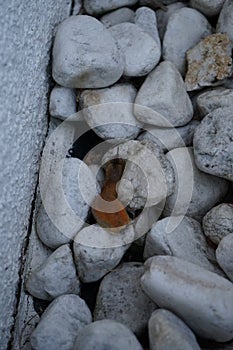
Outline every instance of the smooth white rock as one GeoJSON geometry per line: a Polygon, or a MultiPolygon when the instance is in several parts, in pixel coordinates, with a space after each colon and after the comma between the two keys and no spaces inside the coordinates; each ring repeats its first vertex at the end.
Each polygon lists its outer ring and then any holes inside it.
{"type": "Polygon", "coordinates": [[[233,40],[233,2],[230,0],[225,0],[221,11],[218,20],[216,30],[217,33],[221,32],[222,33],[227,33],[232,42],[233,40]]]}
{"type": "Polygon", "coordinates": [[[196,128],[200,122],[196,120],[193,120],[186,125],[182,127],[172,128],[164,128],[154,127],[150,126],[146,128],[146,131],[140,134],[137,140],[141,141],[144,140],[148,140],[157,143],[161,148],[165,152],[180,147],[191,146],[192,144],[194,132],[196,128]]]}
{"type": "Polygon", "coordinates": [[[158,309],[153,312],[150,319],[148,324],[149,332],[150,350],[201,350],[197,342],[194,334],[191,330],[183,321],[170,311],[163,309],[158,309]]]}
{"type": "Polygon", "coordinates": [[[223,5],[225,0],[211,0],[213,1],[205,0],[190,0],[190,5],[191,7],[196,9],[203,13],[204,15],[209,16],[215,16],[219,14],[223,5]]]}
{"type": "Polygon", "coordinates": [[[231,281],[233,282],[233,253],[232,255],[233,249],[233,233],[224,237],[220,242],[216,251],[216,256],[218,263],[231,281]]]}
{"type": "Polygon", "coordinates": [[[105,276],[100,285],[96,301],[96,304],[94,314],[94,320],[110,319],[122,323],[138,336],[143,335],[146,330],[147,324],[151,314],[156,308],[156,306],[143,291],[140,284],[140,279],[145,271],[144,264],[131,262],[129,263],[124,263],[118,268],[105,276]]]}
{"type": "Polygon", "coordinates": [[[51,116],[64,120],[76,112],[76,94],[74,89],[67,88],[59,86],[55,86],[52,90],[51,92],[49,106],[49,112],[51,116]]]}
{"type": "Polygon", "coordinates": [[[91,14],[92,15],[98,15],[115,9],[126,6],[131,6],[136,4],[137,2],[137,0],[90,0],[84,0],[84,7],[87,13],[91,14]]]}
{"type": "Polygon", "coordinates": [[[127,160],[123,174],[117,186],[117,190],[119,198],[125,206],[128,206],[133,209],[142,209],[144,206],[149,207],[153,206],[159,203],[173,192],[174,178],[173,168],[159,147],[155,144],[149,141],[143,141],[141,142],[132,140],[120,144],[114,147],[107,152],[101,161],[104,163],[113,158],[119,157],[127,160]]]}
{"type": "Polygon", "coordinates": [[[44,312],[37,327],[33,332],[30,339],[31,345],[34,350],[56,350],[60,349],[65,350],[70,350],[74,349],[75,340],[79,330],[91,323],[92,319],[91,313],[86,304],[81,298],[76,295],[64,295],[57,298],[50,304],[44,312]]]}
{"type": "Polygon", "coordinates": [[[119,233],[116,234],[109,232],[96,224],[84,228],[78,233],[74,240],[73,251],[78,275],[81,281],[87,283],[96,281],[100,279],[115,267],[118,265],[124,254],[134,239],[135,233],[132,225],[129,225],[119,233]]]}
{"type": "Polygon", "coordinates": [[[230,107],[233,105],[233,89],[229,89],[221,87],[219,87],[204,92],[199,94],[196,101],[197,103],[198,108],[202,117],[203,117],[212,112],[217,108],[230,107]]]}
{"type": "Polygon", "coordinates": [[[75,345],[74,350],[112,350],[144,350],[140,344],[135,336],[127,327],[120,323],[109,319],[104,320],[98,321],[92,323],[79,332],[76,341],[75,345]]]}
{"type": "Polygon", "coordinates": [[[188,8],[182,8],[179,10],[175,11],[173,15],[169,18],[163,42],[163,56],[164,60],[170,60],[175,65],[182,75],[184,75],[186,70],[186,58],[185,56],[187,51],[198,43],[202,39],[212,33],[211,27],[207,20],[201,13],[194,9],[188,8]]]}
{"type": "Polygon", "coordinates": [[[198,265],[207,269],[207,270],[221,274],[221,270],[209,260],[215,255],[213,249],[208,246],[200,224],[194,219],[186,216],[178,217],[180,216],[172,218],[168,217],[158,221],[153,225],[149,233],[147,234],[144,252],[144,259],[157,255],[169,255],[178,257],[198,265]],[[171,219],[174,221],[174,226],[173,230],[168,230],[168,224],[171,219]]]}
{"type": "Polygon", "coordinates": [[[110,28],[110,27],[120,23],[131,22],[129,23],[134,23],[134,18],[135,14],[134,11],[126,7],[122,8],[121,8],[102,16],[100,19],[100,21],[104,24],[106,28],[110,28]]]}
{"type": "Polygon", "coordinates": [[[135,24],[137,25],[151,36],[155,41],[160,48],[161,50],[161,45],[159,36],[158,32],[157,23],[156,13],[151,9],[147,7],[141,7],[136,10],[135,15],[135,24]]]}
{"type": "Polygon", "coordinates": [[[192,148],[184,148],[177,148],[172,150],[167,153],[167,157],[174,169],[175,173],[175,189],[173,194],[167,198],[164,210],[165,216],[174,215],[172,216],[183,215],[189,215],[197,220],[201,220],[208,210],[209,210],[226,195],[228,188],[228,182],[223,179],[204,173],[197,168],[195,162],[192,148]]]}
{"type": "Polygon", "coordinates": [[[47,203],[46,211],[43,205],[41,207],[38,214],[36,223],[37,233],[42,242],[50,248],[55,249],[62,245],[70,242],[83,225],[88,215],[89,207],[96,195],[96,181],[91,171],[85,163],[76,158],[65,158],[63,167],[61,189],[65,197],[65,202],[61,201],[61,196],[58,192],[50,195],[54,195],[54,199],[51,203],[47,203]],[[66,225],[66,219],[69,223],[69,208],[71,208],[76,219],[75,227],[66,225]]]}
{"type": "Polygon", "coordinates": [[[228,180],[233,181],[233,139],[232,135],[233,125],[233,115],[232,108],[228,107],[229,108],[219,108],[210,113],[201,121],[200,125],[196,128],[193,141],[196,166],[202,171],[228,180]]]}
{"type": "Polygon", "coordinates": [[[198,336],[223,342],[233,339],[233,283],[224,278],[199,266],[178,258],[170,256],[159,256],[148,259],[145,264],[147,270],[141,279],[143,289],[159,307],[168,309],[173,312],[185,322],[198,336]]]}
{"type": "Polygon", "coordinates": [[[223,203],[213,208],[204,216],[202,224],[203,226],[204,232],[206,236],[212,242],[216,245],[218,245],[221,240],[226,236],[232,233],[233,233],[233,204],[227,203],[223,203]]]}
{"type": "Polygon", "coordinates": [[[126,83],[124,84],[117,84],[109,88],[93,90],[86,90],[81,93],[80,100],[80,108],[82,108],[82,114],[87,124],[103,139],[117,142],[120,139],[126,140],[136,138],[142,125],[135,117],[133,113],[133,103],[136,97],[137,91],[133,85],[126,83]]]}
{"type": "Polygon", "coordinates": [[[40,299],[47,300],[51,300],[61,295],[66,294],[79,294],[80,290],[80,285],[79,280],[76,273],[76,269],[74,263],[71,250],[69,245],[63,245],[53,252],[43,263],[43,264],[29,274],[29,276],[26,282],[26,288],[29,293],[35,297],[40,299]]]}
{"type": "Polygon", "coordinates": [[[157,20],[158,26],[159,35],[161,40],[163,39],[166,29],[168,21],[170,17],[175,11],[187,6],[184,3],[180,2],[176,2],[173,4],[171,4],[166,7],[166,11],[165,11],[162,9],[157,10],[156,13],[157,20]]]}
{"type": "Polygon", "coordinates": [[[125,59],[124,76],[144,76],[150,72],[158,63],[161,55],[160,43],[155,42],[155,40],[147,33],[137,25],[132,23],[122,23],[111,27],[108,29],[117,42],[120,48],[125,59]]]}
{"type": "Polygon", "coordinates": [[[193,109],[191,101],[186,91],[186,88],[183,80],[179,72],[176,68],[175,65],[168,61],[164,61],[150,73],[138,92],[135,102],[134,111],[136,117],[142,122],[162,127],[176,127],[185,125],[193,118],[193,109]]]}
{"type": "Polygon", "coordinates": [[[53,51],[53,55],[52,72],[54,80],[59,84],[66,87],[77,88],[97,88],[109,86],[117,81],[122,75],[124,67],[124,60],[115,41],[112,36],[102,23],[92,17],[84,15],[70,16],[58,26],[54,42],[53,51]]]}

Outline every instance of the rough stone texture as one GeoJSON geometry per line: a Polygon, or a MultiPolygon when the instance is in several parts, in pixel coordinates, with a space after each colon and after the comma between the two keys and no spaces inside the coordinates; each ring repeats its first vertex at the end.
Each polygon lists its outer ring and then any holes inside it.
{"type": "Polygon", "coordinates": [[[84,7],[87,13],[91,14],[92,15],[97,15],[116,9],[120,7],[127,6],[135,5],[137,1],[138,0],[100,0],[102,1],[96,0],[84,0],[84,7]]]}
{"type": "Polygon", "coordinates": [[[230,280],[233,282],[233,258],[232,254],[233,250],[233,233],[224,237],[220,242],[216,251],[216,257],[219,264],[230,280]]]}
{"type": "Polygon", "coordinates": [[[129,328],[138,336],[142,336],[146,331],[147,324],[151,314],[156,308],[156,306],[142,290],[140,283],[140,279],[145,271],[143,264],[131,262],[132,263],[125,263],[115,270],[111,272],[106,276],[105,276],[100,285],[96,301],[96,304],[94,314],[94,320],[111,319],[120,322],[129,328]]]}
{"type": "Polygon", "coordinates": [[[204,216],[203,221],[203,226],[204,232],[206,236],[212,242],[216,245],[218,245],[221,240],[226,236],[232,233],[233,233],[233,204],[225,203],[223,203],[213,208],[204,216]]]}
{"type": "Polygon", "coordinates": [[[217,33],[227,33],[227,34],[231,41],[233,41],[233,2],[230,0],[225,0],[225,1],[219,16],[216,29],[217,33]]]}
{"type": "Polygon", "coordinates": [[[154,127],[150,126],[145,129],[148,130],[140,134],[137,140],[141,141],[144,140],[148,140],[157,143],[161,148],[165,152],[171,150],[175,148],[183,147],[192,145],[194,132],[196,128],[199,124],[199,121],[193,120],[186,125],[182,127],[174,128],[164,128],[154,127]]]}
{"type": "Polygon", "coordinates": [[[125,58],[124,75],[129,76],[144,76],[150,72],[156,65],[159,61],[161,55],[161,51],[160,42],[156,42],[152,37],[137,25],[132,23],[120,23],[108,29],[116,40],[125,58]]]}
{"type": "Polygon", "coordinates": [[[225,0],[211,0],[213,1],[205,0],[190,0],[190,6],[198,10],[204,14],[208,16],[215,16],[219,14],[219,12],[220,12],[225,0]]]}
{"type": "Polygon", "coordinates": [[[13,316],[16,304],[15,296],[19,277],[18,273],[21,262],[22,247],[29,225],[30,212],[36,184],[41,150],[47,127],[47,98],[49,78],[48,69],[52,39],[56,25],[69,15],[71,2],[59,0],[55,3],[51,0],[45,1],[29,2],[14,0],[2,3],[0,24],[1,28],[0,49],[0,73],[2,85],[0,99],[1,131],[0,143],[1,149],[0,162],[1,166],[0,177],[1,188],[0,213],[0,229],[1,233],[0,256],[2,262],[0,266],[1,293],[0,304],[0,337],[1,341],[0,348],[5,350],[10,336],[10,329],[14,323],[13,316]]]}
{"type": "Polygon", "coordinates": [[[212,112],[217,108],[230,107],[233,105],[233,89],[228,89],[221,87],[217,88],[215,88],[204,92],[199,95],[196,100],[197,104],[197,106],[202,117],[212,112]]]}
{"type": "Polygon", "coordinates": [[[115,41],[103,24],[93,17],[84,15],[79,15],[70,17],[60,24],[56,33],[53,48],[53,60],[52,71],[54,80],[59,84],[66,87],[75,88],[97,88],[109,86],[117,81],[121,76],[123,72],[124,66],[123,58],[115,41]]]}
{"type": "Polygon", "coordinates": [[[180,2],[176,2],[173,4],[171,4],[166,7],[166,11],[165,11],[162,9],[157,10],[156,13],[157,20],[158,26],[159,35],[161,40],[163,39],[166,29],[168,21],[170,17],[175,11],[187,6],[184,3],[180,2]]]}
{"type": "Polygon", "coordinates": [[[134,109],[135,116],[142,122],[162,127],[173,127],[182,126],[188,123],[192,119],[193,113],[193,109],[191,101],[186,91],[186,87],[180,74],[174,65],[168,61],[163,62],[150,73],[141,87],[136,97],[134,109]]]}
{"type": "Polygon", "coordinates": [[[69,245],[63,245],[53,252],[45,262],[35,270],[32,270],[26,283],[26,288],[28,292],[37,298],[47,300],[51,300],[61,295],[66,294],[79,294],[80,290],[80,284],[77,276],[75,267],[71,251],[69,245]]]}
{"type": "Polygon", "coordinates": [[[207,173],[227,179],[233,181],[233,140],[232,136],[233,124],[233,114],[231,108],[218,108],[209,114],[202,120],[200,125],[196,128],[193,141],[196,166],[201,170],[207,173]]]}
{"type": "Polygon", "coordinates": [[[127,327],[120,323],[110,320],[104,319],[106,320],[96,321],[89,325],[79,332],[75,345],[74,350],[103,350],[107,349],[116,350],[143,350],[143,349],[135,336],[127,327]]]}
{"type": "Polygon", "coordinates": [[[178,10],[169,18],[163,42],[163,56],[164,60],[169,60],[173,62],[182,75],[185,75],[186,67],[186,52],[191,48],[197,44],[200,40],[207,36],[211,34],[211,27],[207,20],[201,13],[194,9],[188,8],[182,8],[178,10]]]}
{"type": "Polygon", "coordinates": [[[163,309],[158,310],[154,311],[150,318],[148,326],[149,330],[150,350],[200,350],[200,348],[193,333],[183,321],[170,311],[163,309]]]}
{"type": "Polygon", "coordinates": [[[147,270],[141,279],[143,289],[159,307],[167,309],[173,312],[185,322],[195,333],[201,337],[215,340],[221,342],[230,341],[233,337],[233,305],[232,301],[233,295],[233,284],[225,278],[221,277],[216,274],[196,265],[178,258],[170,256],[159,256],[148,259],[145,264],[147,270]]]}
{"type": "Polygon", "coordinates": [[[108,13],[100,18],[100,21],[108,28],[117,24],[127,22],[134,23],[134,15],[135,17],[134,11],[130,9],[125,7],[126,8],[121,8],[112,12],[108,13]]]}
{"type": "Polygon", "coordinates": [[[50,115],[56,118],[63,120],[67,118],[76,112],[76,93],[74,89],[67,88],[58,86],[55,86],[52,90],[50,96],[49,111],[50,115]]]}
{"type": "Polygon", "coordinates": [[[228,188],[228,182],[220,178],[210,175],[204,173],[197,168],[194,159],[193,148],[177,148],[167,153],[167,156],[174,168],[175,174],[175,189],[173,194],[167,198],[164,211],[165,216],[174,215],[174,216],[181,215],[189,215],[197,220],[201,220],[208,210],[209,210],[227,194],[228,188]]]}
{"type": "Polygon", "coordinates": [[[200,41],[196,46],[187,51],[188,70],[185,79],[186,86],[188,91],[196,90],[206,86],[210,86],[214,82],[222,80],[230,76],[232,72],[232,61],[231,54],[232,44],[227,34],[216,33],[218,34],[213,34],[200,41]]]}
{"type": "Polygon", "coordinates": [[[83,116],[88,125],[104,140],[109,140],[113,142],[119,142],[119,140],[135,139],[140,130],[141,124],[135,117],[133,113],[133,103],[135,99],[137,91],[133,85],[126,83],[124,84],[117,84],[112,87],[103,89],[93,90],[86,90],[81,93],[80,100],[80,108],[83,108],[82,113],[83,116]]]}
{"type": "Polygon", "coordinates": [[[74,347],[75,340],[79,330],[81,330],[92,321],[91,313],[86,304],[81,298],[76,295],[68,294],[70,295],[64,295],[57,298],[49,305],[43,314],[38,325],[31,335],[31,344],[34,350],[56,350],[60,349],[65,350],[72,350],[74,347]]]}
{"type": "Polygon", "coordinates": [[[157,20],[155,12],[151,9],[147,7],[141,7],[135,11],[135,24],[139,26],[140,27],[152,37],[160,48],[161,50],[161,46],[157,25],[157,20]]]}
{"type": "Polygon", "coordinates": [[[87,283],[97,281],[118,265],[124,254],[134,239],[135,234],[132,226],[130,225],[120,232],[116,234],[109,232],[96,224],[84,228],[78,233],[74,240],[74,244],[73,246],[75,262],[80,280],[87,283]]]}
{"type": "Polygon", "coordinates": [[[168,217],[158,221],[153,225],[149,233],[147,234],[144,252],[144,258],[146,259],[155,255],[170,255],[178,257],[203,267],[210,271],[224,275],[219,268],[208,259],[214,257],[214,250],[209,247],[204,236],[200,223],[193,219],[185,216],[183,217],[178,216],[172,218],[168,217]],[[168,228],[168,224],[171,219],[174,220],[174,228],[169,231],[168,228]]]}

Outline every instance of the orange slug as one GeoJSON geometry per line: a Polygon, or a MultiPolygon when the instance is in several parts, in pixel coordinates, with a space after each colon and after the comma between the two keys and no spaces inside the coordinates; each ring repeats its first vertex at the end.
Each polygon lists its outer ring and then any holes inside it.
{"type": "Polygon", "coordinates": [[[93,202],[92,209],[92,213],[94,217],[99,225],[112,231],[118,232],[124,228],[131,221],[127,212],[124,206],[121,202],[117,197],[116,185],[121,178],[124,170],[125,165],[125,161],[119,158],[107,162],[105,169],[105,180],[100,196],[101,197],[97,196],[93,202]],[[109,206],[108,202],[112,202],[111,205],[111,213],[107,210],[109,206]],[[101,201],[100,197],[105,201],[106,202],[101,201]]]}

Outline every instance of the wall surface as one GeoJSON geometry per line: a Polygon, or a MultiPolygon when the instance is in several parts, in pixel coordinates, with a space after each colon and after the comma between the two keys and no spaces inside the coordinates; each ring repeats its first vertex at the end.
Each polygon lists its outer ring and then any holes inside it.
{"type": "Polygon", "coordinates": [[[0,0],[1,13],[0,20],[1,33],[0,38],[0,80],[1,84],[0,103],[0,182],[1,189],[0,204],[0,350],[10,349],[9,341],[12,335],[14,320],[17,309],[17,293],[20,287],[20,268],[22,260],[22,248],[28,233],[33,200],[37,181],[40,155],[47,129],[47,106],[49,83],[49,64],[52,39],[56,25],[69,16],[71,9],[71,0],[10,0],[6,1],[0,0]]]}

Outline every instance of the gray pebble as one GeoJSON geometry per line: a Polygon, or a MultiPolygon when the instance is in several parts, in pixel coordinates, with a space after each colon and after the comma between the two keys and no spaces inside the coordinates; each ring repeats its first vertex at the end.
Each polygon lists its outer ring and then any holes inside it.
{"type": "Polygon", "coordinates": [[[163,56],[164,60],[169,60],[173,62],[182,75],[185,75],[186,67],[186,58],[185,56],[187,51],[198,43],[202,39],[207,36],[211,34],[211,27],[207,20],[201,13],[194,9],[188,8],[182,8],[179,10],[175,11],[173,15],[169,18],[163,42],[163,56]]]}
{"type": "Polygon", "coordinates": [[[173,216],[182,215],[187,215],[199,220],[218,202],[222,200],[228,191],[228,182],[220,178],[204,173],[197,168],[195,162],[192,148],[187,148],[183,147],[174,149],[168,152],[167,156],[173,167],[175,172],[175,190],[173,194],[167,198],[164,210],[164,215],[168,216],[172,214],[173,216]]]}
{"type": "Polygon", "coordinates": [[[80,290],[80,284],[77,276],[75,267],[71,251],[69,245],[63,245],[56,250],[44,261],[42,265],[35,270],[31,272],[26,282],[26,288],[29,293],[35,297],[40,299],[47,300],[51,300],[61,295],[66,294],[79,294],[80,290]]]}
{"type": "Polygon", "coordinates": [[[130,225],[120,232],[116,234],[109,232],[96,224],[84,228],[79,232],[75,238],[73,247],[76,266],[80,280],[86,283],[97,281],[118,265],[124,254],[134,239],[135,233],[133,227],[130,225]]]}
{"type": "Polygon", "coordinates": [[[106,276],[105,276],[100,285],[97,297],[94,315],[94,320],[111,319],[122,323],[138,336],[143,335],[146,330],[148,321],[153,310],[155,310],[156,306],[142,290],[140,283],[140,279],[145,271],[144,264],[131,262],[129,263],[125,263],[115,270],[111,272],[106,276]]]}
{"type": "Polygon", "coordinates": [[[111,27],[109,30],[117,42],[125,58],[125,62],[124,73],[125,76],[144,76],[150,72],[158,63],[161,55],[160,43],[155,42],[155,40],[147,33],[137,25],[132,23],[122,23],[111,27]]]}
{"type": "Polygon", "coordinates": [[[55,86],[52,90],[50,97],[49,108],[49,112],[51,116],[64,120],[76,112],[76,94],[74,89],[67,88],[59,86],[55,86]]]}
{"type": "Polygon", "coordinates": [[[192,145],[194,132],[196,128],[199,124],[199,121],[193,120],[186,125],[182,127],[172,128],[162,128],[150,126],[145,129],[148,130],[140,134],[137,140],[141,141],[144,140],[148,140],[157,143],[161,148],[164,152],[171,150],[175,148],[183,147],[192,145]]]}
{"type": "Polygon", "coordinates": [[[190,5],[191,7],[196,9],[203,13],[204,15],[209,16],[215,16],[219,14],[223,5],[225,0],[211,0],[213,1],[205,0],[190,0],[190,5]]]}
{"type": "Polygon", "coordinates": [[[230,280],[233,282],[233,254],[232,256],[233,248],[233,233],[224,237],[220,242],[216,251],[216,257],[219,264],[230,280]]]}
{"type": "Polygon", "coordinates": [[[233,105],[233,89],[228,89],[221,87],[217,88],[216,88],[200,93],[196,101],[197,101],[197,105],[201,115],[203,117],[212,112],[217,108],[230,107],[233,105]]]}
{"type": "Polygon", "coordinates": [[[193,109],[191,101],[186,91],[186,87],[180,74],[176,68],[171,62],[166,61],[161,63],[158,67],[150,73],[141,87],[136,97],[134,109],[135,116],[142,122],[162,127],[173,127],[182,126],[188,123],[192,119],[193,113],[193,109]]]}
{"type": "Polygon", "coordinates": [[[200,337],[211,339],[221,342],[225,342],[233,339],[233,283],[224,278],[199,266],[178,258],[170,256],[157,256],[147,260],[145,264],[147,270],[141,279],[143,289],[159,307],[167,309],[173,312],[179,317],[200,337]]]}
{"type": "Polygon", "coordinates": [[[52,72],[54,80],[59,84],[66,87],[77,88],[97,88],[109,86],[117,81],[121,76],[123,72],[124,66],[123,58],[115,41],[109,32],[102,23],[92,17],[84,15],[71,16],[60,24],[56,33],[53,49],[53,61],[52,72]]]}
{"type": "Polygon", "coordinates": [[[150,350],[201,350],[197,342],[194,334],[191,330],[183,321],[170,311],[164,309],[160,309],[154,311],[149,321],[149,330],[150,350]]]}
{"type": "Polygon", "coordinates": [[[210,271],[222,274],[219,268],[210,261],[208,258],[214,256],[214,251],[210,252],[210,248],[207,243],[200,224],[195,219],[184,216],[179,216],[171,218],[170,217],[157,221],[152,227],[149,233],[147,234],[144,252],[144,258],[146,259],[155,255],[170,255],[178,257],[203,267],[210,271]],[[168,223],[173,220],[173,226],[170,231],[168,223]]]}
{"type": "Polygon", "coordinates": [[[156,13],[151,9],[147,7],[141,7],[135,11],[135,24],[137,25],[151,36],[155,41],[160,48],[161,50],[161,45],[159,36],[158,32],[157,23],[156,13]]]}
{"type": "Polygon", "coordinates": [[[92,15],[97,15],[102,14],[106,12],[111,11],[118,8],[126,6],[131,6],[136,4],[137,2],[137,0],[90,0],[84,0],[84,7],[87,13],[91,14],[92,15]]]}
{"type": "Polygon", "coordinates": [[[50,304],[44,312],[39,323],[33,332],[30,339],[31,345],[34,350],[56,350],[60,349],[65,350],[73,350],[74,348],[75,340],[78,332],[92,321],[91,313],[86,304],[81,298],[76,295],[64,295],[57,298],[50,304]]]}
{"type": "Polygon", "coordinates": [[[113,142],[119,142],[119,140],[135,139],[140,130],[141,124],[135,117],[133,113],[133,103],[135,99],[137,91],[131,84],[126,83],[124,84],[117,84],[112,87],[103,89],[93,90],[86,90],[81,93],[80,100],[80,107],[83,108],[82,113],[83,116],[88,125],[103,139],[113,142]]]}
{"type": "Polygon", "coordinates": [[[106,28],[109,28],[114,25],[127,22],[134,23],[134,15],[135,17],[134,11],[126,7],[115,10],[115,11],[108,13],[100,18],[100,21],[104,24],[106,28]]]}
{"type": "Polygon", "coordinates": [[[112,320],[104,319],[106,320],[96,321],[89,325],[79,332],[75,345],[74,350],[123,350],[143,350],[143,349],[135,336],[127,327],[120,323],[112,320]]]}
{"type": "Polygon", "coordinates": [[[232,42],[233,40],[233,4],[232,0],[225,0],[221,11],[218,20],[216,30],[217,33],[227,33],[227,34],[232,42]]]}
{"type": "Polygon", "coordinates": [[[203,226],[204,232],[206,236],[212,242],[216,245],[218,245],[221,240],[226,236],[232,233],[233,233],[233,204],[225,203],[223,203],[213,208],[204,216],[203,221],[203,226]]]}
{"type": "Polygon", "coordinates": [[[227,179],[233,181],[233,140],[232,136],[233,124],[233,114],[231,108],[219,108],[208,114],[202,121],[200,125],[196,128],[194,135],[194,152],[196,164],[199,169],[207,173],[227,179]]]}

